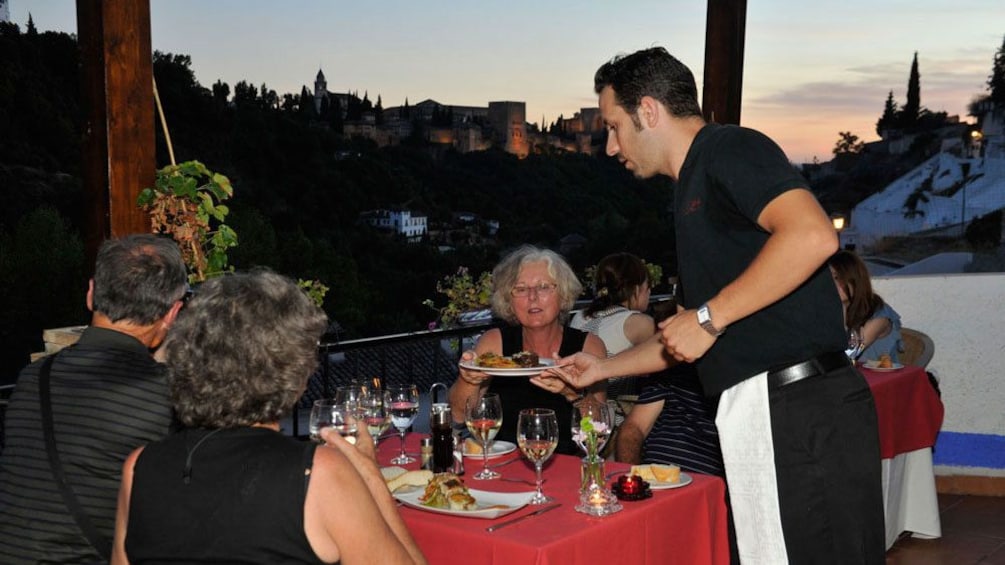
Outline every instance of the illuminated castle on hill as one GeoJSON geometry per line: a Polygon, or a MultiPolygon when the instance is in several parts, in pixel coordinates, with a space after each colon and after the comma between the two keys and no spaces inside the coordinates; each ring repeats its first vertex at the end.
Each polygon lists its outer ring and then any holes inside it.
{"type": "Polygon", "coordinates": [[[404,105],[383,109],[379,96],[375,105],[370,102],[366,93],[362,100],[354,93],[338,93],[328,90],[323,70],[319,70],[315,79],[313,95],[315,111],[320,121],[340,128],[345,137],[357,136],[374,140],[379,146],[394,145],[407,138],[417,136],[431,144],[452,147],[462,152],[485,150],[491,147],[499,147],[521,158],[525,157],[532,151],[547,146],[569,151],[593,152],[597,136],[603,129],[597,108],[584,108],[572,118],[561,120],[559,127],[564,136],[540,131],[537,126],[526,122],[526,103],[517,101],[490,101],[486,107],[449,105],[428,99],[409,106],[407,98],[404,105]]]}

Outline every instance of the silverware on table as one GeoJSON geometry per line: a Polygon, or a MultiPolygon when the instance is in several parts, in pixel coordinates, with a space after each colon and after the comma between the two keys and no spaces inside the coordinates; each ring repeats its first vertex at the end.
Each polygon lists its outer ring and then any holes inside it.
{"type": "Polygon", "coordinates": [[[516,482],[526,484],[530,486],[536,486],[536,482],[527,479],[512,477],[507,477],[503,476],[499,480],[511,482],[516,482]]]}
{"type": "Polygon", "coordinates": [[[542,514],[559,507],[562,503],[558,503],[542,508],[535,511],[516,518],[493,525],[486,528],[486,532],[493,532],[497,530],[519,522],[525,519],[542,514]]]}
{"type": "Polygon", "coordinates": [[[520,460],[520,457],[514,457],[514,458],[498,463],[489,464],[487,468],[492,469],[504,466],[514,462],[520,460]]]}

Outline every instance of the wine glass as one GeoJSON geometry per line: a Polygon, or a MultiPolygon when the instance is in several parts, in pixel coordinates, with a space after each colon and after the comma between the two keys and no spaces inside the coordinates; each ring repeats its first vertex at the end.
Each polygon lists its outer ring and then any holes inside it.
{"type": "Polygon", "coordinates": [[[517,442],[522,453],[535,465],[537,493],[529,500],[529,504],[541,504],[552,501],[552,497],[545,496],[542,491],[542,467],[545,461],[550,458],[558,444],[558,422],[554,410],[533,408],[522,410],[519,415],[517,430],[517,442]]]}
{"type": "Polygon", "coordinates": [[[588,456],[594,456],[598,455],[610,437],[613,425],[613,417],[609,404],[586,397],[573,406],[571,428],[573,439],[588,456]],[[585,435],[581,431],[581,422],[584,417],[589,417],[593,422],[596,441],[595,452],[591,452],[590,446],[584,443],[585,435]]]}
{"type": "Polygon", "coordinates": [[[845,351],[846,355],[853,361],[859,357],[862,352],[864,343],[858,330],[853,328],[849,332],[848,345],[845,351]]]}
{"type": "Polygon", "coordinates": [[[364,385],[359,384],[354,381],[349,385],[341,386],[336,389],[336,393],[335,400],[352,410],[357,410],[360,406],[361,399],[367,394],[367,389],[364,385]]]}
{"type": "Polygon", "coordinates": [[[487,464],[489,445],[500,429],[503,418],[501,400],[497,394],[485,394],[480,397],[473,396],[467,399],[465,410],[465,420],[467,428],[472,435],[482,445],[483,459],[483,469],[472,477],[478,480],[486,480],[501,477],[500,473],[490,470],[487,464]]]}
{"type": "Polygon", "coordinates": [[[363,396],[360,402],[360,409],[361,417],[365,423],[374,443],[374,447],[376,448],[381,435],[386,431],[391,424],[384,402],[383,395],[381,391],[377,389],[373,389],[363,396]]]}
{"type": "Polygon", "coordinates": [[[407,455],[404,448],[406,431],[413,423],[417,415],[419,407],[419,395],[416,385],[400,385],[396,386],[388,386],[384,394],[384,406],[390,413],[392,423],[399,433],[400,441],[400,454],[391,460],[391,464],[400,465],[415,462],[416,459],[407,455]]]}
{"type": "Polygon", "coordinates": [[[321,438],[321,430],[327,427],[335,428],[342,437],[350,443],[355,444],[358,430],[357,419],[353,409],[349,408],[344,404],[330,398],[317,400],[313,403],[309,421],[310,440],[320,443],[325,443],[321,438]]]}

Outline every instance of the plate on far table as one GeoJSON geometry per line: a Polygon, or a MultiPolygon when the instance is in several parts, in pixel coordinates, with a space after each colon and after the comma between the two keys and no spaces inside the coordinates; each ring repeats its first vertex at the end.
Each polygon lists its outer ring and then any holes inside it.
{"type": "Polygon", "coordinates": [[[879,360],[868,360],[863,363],[863,367],[864,367],[870,370],[883,372],[884,371],[893,371],[901,369],[905,366],[899,363],[893,363],[891,367],[879,367],[879,360]]]}
{"type": "MultiPolygon", "coordinates": [[[[510,453],[516,450],[517,447],[515,443],[499,440],[494,440],[489,447],[488,459],[499,457],[510,453]]],[[[475,453],[469,451],[470,445],[465,440],[463,456],[470,457],[482,458],[483,456],[481,452],[475,453]]]]}
{"type": "Polygon", "coordinates": [[[507,493],[484,491],[469,489],[469,493],[476,500],[477,508],[473,510],[455,510],[425,506],[418,499],[425,493],[424,489],[418,489],[408,492],[394,492],[394,497],[406,505],[418,509],[436,513],[465,517],[488,519],[493,519],[513,512],[525,506],[534,495],[534,492],[507,493]]]}
{"type": "Polygon", "coordinates": [[[649,483],[651,490],[661,490],[678,488],[683,487],[691,483],[693,479],[690,475],[684,472],[680,472],[680,481],[676,482],[646,481],[649,483]]]}
{"type": "Polygon", "coordinates": [[[531,376],[535,376],[539,374],[547,368],[554,365],[554,360],[547,358],[539,358],[539,366],[533,367],[502,368],[484,367],[478,365],[476,361],[461,361],[458,365],[462,368],[470,370],[480,371],[493,376],[511,376],[516,377],[531,376]]]}

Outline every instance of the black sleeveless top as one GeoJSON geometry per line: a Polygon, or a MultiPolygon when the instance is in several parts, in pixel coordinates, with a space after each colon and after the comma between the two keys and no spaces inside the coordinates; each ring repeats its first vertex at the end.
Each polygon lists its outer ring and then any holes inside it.
{"type": "MultiPolygon", "coordinates": [[[[502,404],[503,420],[497,439],[516,443],[516,431],[519,411],[529,408],[545,408],[554,410],[558,421],[559,433],[559,441],[555,452],[572,455],[582,455],[581,450],[572,440],[571,431],[572,405],[562,395],[549,392],[530,383],[527,377],[494,377],[487,392],[498,393],[502,404]]],[[[559,355],[564,357],[582,351],[588,333],[564,326],[559,355]]],[[[511,355],[523,350],[522,326],[507,326],[500,328],[502,336],[502,355],[511,355]]]]}
{"type": "Polygon", "coordinates": [[[266,428],[243,427],[217,430],[187,429],[146,447],[135,464],[125,548],[131,563],[175,564],[201,562],[264,564],[322,563],[311,548],[304,531],[304,503],[316,444],[298,441],[266,428]]]}

